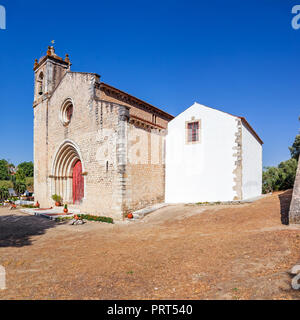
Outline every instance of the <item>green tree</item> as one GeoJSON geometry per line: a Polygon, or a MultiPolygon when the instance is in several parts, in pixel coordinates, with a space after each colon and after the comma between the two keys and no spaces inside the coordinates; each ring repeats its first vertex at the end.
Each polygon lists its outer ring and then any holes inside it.
{"type": "Polygon", "coordinates": [[[18,169],[15,175],[15,179],[13,185],[14,183],[14,189],[15,191],[18,195],[19,196],[25,192],[27,188],[26,183],[26,177],[24,172],[22,168],[18,168],[18,169]]]}
{"type": "Polygon", "coordinates": [[[291,155],[292,158],[297,160],[299,159],[300,149],[300,135],[297,135],[294,142],[292,146],[290,147],[289,148],[291,155]]]}
{"type": "Polygon", "coordinates": [[[262,189],[263,193],[267,193],[280,190],[279,189],[280,181],[280,170],[277,168],[279,167],[266,167],[264,172],[263,170],[263,176],[262,189]]]}
{"type": "Polygon", "coordinates": [[[262,188],[263,193],[267,193],[275,191],[284,190],[288,189],[293,188],[295,178],[297,169],[297,160],[293,159],[289,159],[289,160],[282,162],[276,167],[268,167],[264,169],[266,169],[263,173],[263,179],[262,188]]]}
{"type": "Polygon", "coordinates": [[[286,190],[292,188],[293,188],[297,169],[298,163],[296,159],[293,158],[286,161],[280,163],[278,167],[280,171],[280,184],[279,189],[282,190],[286,190]]]}
{"type": "Polygon", "coordinates": [[[1,161],[0,159],[0,180],[9,180],[10,176],[9,172],[8,163],[6,160],[2,159],[1,161]]]}
{"type": "Polygon", "coordinates": [[[8,188],[7,188],[3,186],[1,187],[0,188],[0,199],[1,201],[6,200],[9,198],[9,193],[8,188]]]}
{"type": "Polygon", "coordinates": [[[16,171],[15,178],[16,182],[24,182],[24,184],[26,180],[26,176],[23,169],[22,168],[18,168],[17,173],[16,171]]]}
{"type": "Polygon", "coordinates": [[[9,188],[13,188],[13,184],[12,181],[6,180],[1,180],[0,183],[0,188],[3,187],[9,189],[9,188]]]}
{"type": "Polygon", "coordinates": [[[23,162],[18,165],[18,169],[22,169],[26,177],[33,177],[34,171],[34,167],[33,162],[23,162]]]}
{"type": "Polygon", "coordinates": [[[16,180],[15,184],[14,185],[14,189],[18,196],[19,196],[25,192],[26,190],[26,183],[24,181],[16,180]]]}
{"type": "Polygon", "coordinates": [[[26,183],[27,187],[33,187],[34,185],[34,178],[32,177],[26,177],[26,183]]]}

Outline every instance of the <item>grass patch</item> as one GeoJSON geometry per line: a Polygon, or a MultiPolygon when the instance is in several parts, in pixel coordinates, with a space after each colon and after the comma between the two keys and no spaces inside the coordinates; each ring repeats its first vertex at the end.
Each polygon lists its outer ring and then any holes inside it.
{"type": "Polygon", "coordinates": [[[85,214],[78,214],[78,217],[82,219],[84,219],[90,221],[95,221],[109,223],[113,224],[114,223],[112,218],[108,217],[96,216],[85,214]]]}
{"type": "Polygon", "coordinates": [[[195,204],[197,205],[218,205],[222,203],[219,201],[215,202],[199,202],[195,204]]]}
{"type": "Polygon", "coordinates": [[[57,222],[61,222],[69,220],[71,220],[75,217],[71,216],[69,217],[59,217],[55,218],[56,223],[57,222]]]}
{"type": "Polygon", "coordinates": [[[188,204],[186,205],[191,205],[206,206],[223,205],[239,205],[244,203],[242,202],[237,200],[235,201],[224,201],[208,202],[200,202],[188,204]]]}
{"type": "MultiPolygon", "coordinates": [[[[86,214],[79,214],[77,215],[80,219],[85,220],[92,221],[96,221],[100,222],[109,223],[113,224],[114,223],[112,218],[99,216],[95,216],[86,214]]],[[[65,217],[57,217],[55,220],[55,221],[60,222],[67,220],[71,220],[74,219],[74,216],[67,216],[65,217]]]]}

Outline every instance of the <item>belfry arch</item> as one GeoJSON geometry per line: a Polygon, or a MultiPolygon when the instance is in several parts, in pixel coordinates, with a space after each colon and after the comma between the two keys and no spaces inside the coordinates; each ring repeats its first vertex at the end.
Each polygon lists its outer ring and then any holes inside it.
{"type": "Polygon", "coordinates": [[[76,204],[80,204],[84,197],[84,187],[83,164],[82,159],[79,148],[74,142],[68,140],[64,141],[57,151],[54,160],[52,168],[52,176],[51,174],[52,182],[52,193],[51,195],[55,194],[60,195],[63,199],[63,203],[76,204]]]}

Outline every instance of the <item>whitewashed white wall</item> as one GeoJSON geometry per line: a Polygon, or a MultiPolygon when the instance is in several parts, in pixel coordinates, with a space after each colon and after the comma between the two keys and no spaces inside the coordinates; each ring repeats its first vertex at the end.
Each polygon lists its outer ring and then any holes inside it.
{"type": "Polygon", "coordinates": [[[235,163],[236,159],[233,155],[237,130],[237,126],[236,117],[214,109],[195,103],[195,104],[173,119],[168,125],[168,134],[166,138],[166,197],[165,201],[168,203],[182,203],[212,201],[230,201],[237,195],[233,188],[235,184],[233,172],[235,168],[235,163]],[[201,119],[201,130],[200,132],[201,142],[197,144],[186,144],[186,140],[185,131],[186,121],[191,121],[193,116],[196,120],[201,119]]]}
{"type": "Polygon", "coordinates": [[[261,195],[262,189],[262,146],[244,124],[242,126],[242,189],[243,199],[247,199],[256,197],[261,195]]]}

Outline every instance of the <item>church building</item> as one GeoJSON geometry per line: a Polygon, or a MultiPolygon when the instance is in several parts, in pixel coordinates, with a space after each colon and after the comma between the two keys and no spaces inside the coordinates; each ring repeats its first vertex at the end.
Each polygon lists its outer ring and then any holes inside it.
{"type": "Polygon", "coordinates": [[[102,82],[99,75],[92,73],[74,72],[70,70],[71,63],[68,55],[63,59],[55,54],[54,47],[49,47],[46,55],[35,61],[34,67],[35,79],[34,102],[34,171],[35,199],[45,208],[53,206],[52,195],[57,194],[63,198],[63,203],[69,205],[70,211],[76,209],[89,214],[107,216],[120,220],[130,211],[139,209],[152,204],[163,202],[165,197],[165,139],[168,122],[173,119],[173,116],[133,96],[102,82]]]}
{"type": "Polygon", "coordinates": [[[83,213],[112,217],[116,220],[122,220],[128,213],[153,204],[165,202],[170,203],[205,202],[242,200],[260,196],[262,187],[262,141],[245,118],[231,115],[196,103],[175,118],[171,115],[135,97],[101,81],[100,76],[94,73],[74,72],[70,70],[71,64],[68,54],[64,59],[55,54],[54,47],[49,47],[46,55],[35,61],[34,68],[35,76],[34,107],[34,177],[35,199],[45,208],[53,206],[52,196],[56,194],[62,197],[64,204],[68,204],[71,213],[75,209],[83,213]]]}

